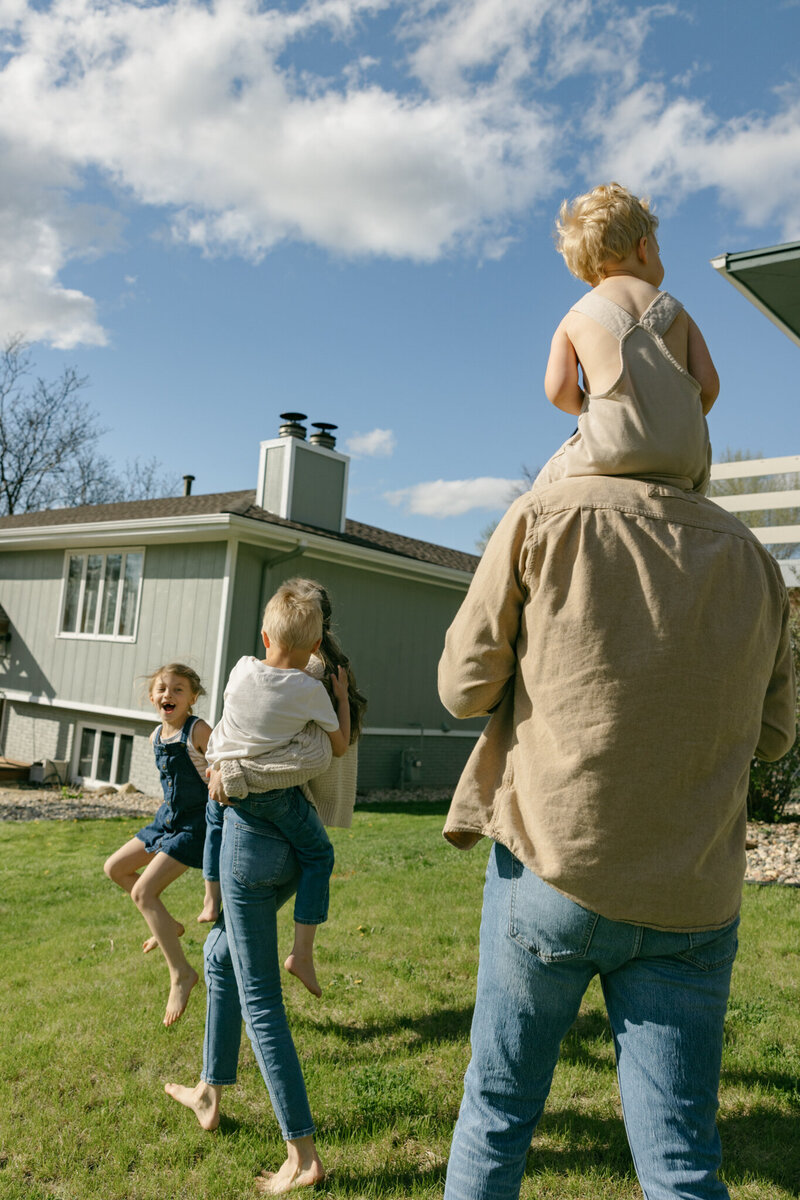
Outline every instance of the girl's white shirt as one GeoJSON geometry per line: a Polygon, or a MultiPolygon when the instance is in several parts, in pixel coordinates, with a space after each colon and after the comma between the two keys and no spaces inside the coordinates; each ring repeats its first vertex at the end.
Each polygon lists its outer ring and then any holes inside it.
{"type": "Polygon", "coordinates": [[[207,761],[212,765],[224,759],[255,758],[270,752],[289,742],[312,720],[328,733],[339,729],[339,721],[324,685],[302,670],[273,667],[253,657],[247,656],[240,659],[231,672],[225,691],[222,718],[211,733],[206,754],[207,761]]]}

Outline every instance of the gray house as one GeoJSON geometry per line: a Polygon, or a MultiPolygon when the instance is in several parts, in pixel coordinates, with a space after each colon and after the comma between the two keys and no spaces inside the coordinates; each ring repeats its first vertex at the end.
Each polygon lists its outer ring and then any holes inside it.
{"type": "Polygon", "coordinates": [[[44,776],[94,784],[128,782],[155,795],[159,783],[148,738],[155,722],[143,678],[166,661],[186,661],[198,671],[207,692],[196,710],[212,724],[219,718],[227,674],[240,655],[260,653],[260,615],[269,596],[284,579],[300,573],[320,580],[332,593],[336,627],[370,703],[359,758],[359,787],[364,789],[413,784],[448,786],[455,782],[483,723],[453,723],[437,698],[436,669],[446,629],[463,598],[478,558],[345,519],[349,458],[336,451],[330,425],[321,424],[307,441],[302,414],[287,414],[278,438],[262,443],[255,490],[24,513],[0,519],[0,755],[35,764],[44,776]]]}

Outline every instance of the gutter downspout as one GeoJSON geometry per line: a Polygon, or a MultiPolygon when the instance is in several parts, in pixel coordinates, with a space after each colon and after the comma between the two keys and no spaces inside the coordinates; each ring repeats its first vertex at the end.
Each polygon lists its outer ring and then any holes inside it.
{"type": "MultiPolygon", "coordinates": [[[[269,575],[271,568],[281,565],[294,559],[303,556],[308,548],[308,542],[300,539],[293,548],[264,561],[262,568],[260,590],[260,606],[256,621],[260,622],[264,609],[273,589],[271,585],[269,575]]],[[[261,653],[261,645],[260,640],[257,647],[257,652],[261,653]]]]}

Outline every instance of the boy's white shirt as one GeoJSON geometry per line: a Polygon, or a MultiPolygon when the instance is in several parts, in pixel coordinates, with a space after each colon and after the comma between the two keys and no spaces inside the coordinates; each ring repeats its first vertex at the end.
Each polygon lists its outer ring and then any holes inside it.
{"type": "Polygon", "coordinates": [[[301,732],[311,720],[328,733],[339,729],[339,722],[328,694],[322,683],[302,670],[272,667],[256,658],[247,656],[240,659],[231,672],[225,691],[222,717],[211,733],[206,754],[207,761],[213,765],[225,759],[253,758],[269,754],[288,743],[301,732]]]}

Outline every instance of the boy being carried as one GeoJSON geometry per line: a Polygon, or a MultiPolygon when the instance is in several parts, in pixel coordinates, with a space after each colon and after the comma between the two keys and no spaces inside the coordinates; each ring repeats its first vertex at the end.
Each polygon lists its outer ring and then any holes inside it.
{"type": "MultiPolygon", "coordinates": [[[[293,581],[280,587],[266,606],[261,629],[266,658],[242,657],[231,672],[225,692],[223,713],[209,740],[206,757],[213,768],[226,760],[286,761],[287,749],[295,755],[310,722],[327,732],[333,756],[341,757],[349,747],[350,713],[346,672],[341,668],[331,678],[337,714],[322,683],[305,672],[311,655],[319,648],[322,636],[322,614],[318,595],[293,581]]],[[[317,814],[297,786],[248,796],[249,802],[264,801],[267,816],[292,844],[301,869],[295,904],[295,937],[292,951],[284,964],[314,995],[322,995],[313,963],[313,946],[317,925],[327,919],[329,884],[334,858],[332,845],[317,814]]],[[[218,875],[220,811],[212,800],[203,874],[213,881],[218,875]]]]}

